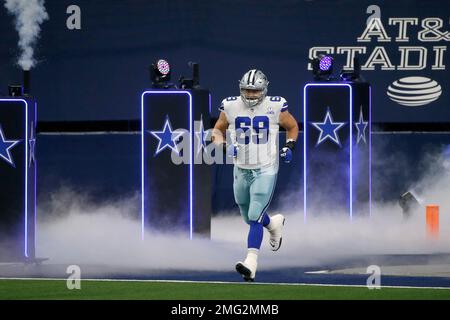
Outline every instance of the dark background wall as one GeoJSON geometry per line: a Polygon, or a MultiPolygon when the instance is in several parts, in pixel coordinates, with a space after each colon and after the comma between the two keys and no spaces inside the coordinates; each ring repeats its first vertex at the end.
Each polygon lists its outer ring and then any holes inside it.
{"type": "MultiPolygon", "coordinates": [[[[38,162],[38,183],[39,197],[41,201],[48,200],[51,192],[57,191],[62,187],[69,187],[100,201],[114,200],[133,196],[140,191],[140,134],[117,134],[49,135],[41,134],[38,138],[37,156],[38,162]]],[[[378,202],[397,201],[402,193],[407,191],[425,176],[430,168],[439,169],[439,165],[427,162],[431,153],[436,154],[447,151],[447,161],[450,161],[450,155],[448,148],[450,144],[450,133],[375,133],[372,138],[374,147],[373,180],[373,199],[378,202]]],[[[302,210],[303,165],[302,158],[302,135],[297,146],[298,151],[294,153],[294,159],[291,164],[281,163],[272,206],[272,210],[283,204],[302,210]]],[[[213,193],[212,204],[214,212],[237,209],[234,200],[232,186],[232,165],[215,165],[210,167],[213,173],[213,193]]]]}
{"type": "MultiPolygon", "coordinates": [[[[182,74],[189,75],[187,61],[197,61],[201,67],[201,83],[211,89],[213,106],[217,106],[224,97],[238,94],[237,81],[246,70],[254,67],[261,68],[269,76],[271,94],[285,96],[292,107],[292,111],[298,118],[302,86],[312,78],[307,68],[308,50],[313,46],[365,46],[367,52],[361,56],[363,64],[376,46],[383,46],[396,68],[400,62],[399,46],[421,46],[427,49],[427,64],[423,70],[401,71],[397,70],[387,71],[376,65],[375,70],[364,72],[364,77],[374,85],[374,122],[393,122],[450,121],[447,70],[432,70],[431,66],[434,62],[433,46],[447,46],[447,40],[424,42],[418,40],[422,19],[429,17],[440,17],[443,21],[442,33],[449,31],[448,0],[371,1],[359,0],[269,0],[265,1],[247,0],[238,1],[220,0],[209,1],[193,0],[150,1],[146,0],[47,0],[45,4],[51,20],[44,22],[36,54],[39,62],[33,73],[33,92],[40,100],[40,120],[110,120],[137,119],[139,115],[139,93],[149,86],[147,66],[158,57],[166,57],[173,65],[175,81],[182,74]],[[386,98],[386,89],[391,82],[405,76],[425,76],[437,81],[442,86],[443,92],[439,100],[423,108],[402,107],[386,98]],[[362,34],[369,16],[366,12],[369,5],[379,5],[381,18],[391,42],[379,42],[375,39],[369,42],[358,42],[357,38],[362,34]],[[409,42],[397,42],[398,26],[390,26],[387,21],[393,17],[417,17],[420,25],[408,27],[409,42]],[[69,30],[66,26],[66,8],[73,3],[81,8],[81,30],[69,30]]],[[[20,81],[20,75],[14,64],[17,53],[17,34],[13,28],[12,17],[1,7],[0,12],[0,88],[5,90],[8,83],[20,81]]],[[[337,72],[345,61],[345,55],[336,54],[337,72]]],[[[443,61],[448,64],[449,52],[445,51],[443,61]]],[[[218,112],[213,108],[215,117],[218,112]]]]}
{"type": "MultiPolygon", "coordinates": [[[[440,17],[444,23],[439,32],[445,36],[450,27],[448,12],[449,0],[371,1],[294,0],[190,1],[179,0],[163,1],[131,0],[46,0],[46,7],[50,17],[42,26],[41,36],[36,49],[37,66],[32,71],[32,92],[39,100],[39,123],[58,121],[139,120],[141,91],[149,87],[148,67],[156,58],[165,57],[172,64],[174,82],[182,74],[189,76],[188,60],[200,63],[202,84],[212,92],[213,118],[218,116],[216,107],[224,97],[238,94],[237,81],[247,69],[257,67],[268,75],[270,82],[269,94],[285,96],[290,104],[290,111],[301,121],[302,86],[313,78],[307,69],[309,48],[319,46],[364,46],[368,52],[360,57],[363,64],[376,46],[384,47],[396,69],[388,71],[376,66],[374,71],[362,71],[363,77],[373,85],[373,121],[379,123],[410,123],[420,131],[420,123],[432,123],[427,128],[433,131],[439,123],[450,123],[448,70],[431,70],[434,62],[433,46],[447,46],[447,40],[424,42],[418,40],[422,19],[429,17],[440,17]],[[387,98],[386,89],[393,81],[406,76],[423,76],[437,81],[443,89],[439,99],[425,106],[413,108],[401,106],[387,98]],[[378,5],[381,10],[381,19],[392,41],[359,43],[356,39],[363,33],[368,15],[366,11],[369,5],[378,5]],[[428,53],[426,68],[421,70],[397,71],[400,60],[399,46],[422,46],[428,53]],[[417,17],[420,25],[408,27],[409,42],[395,42],[399,26],[390,26],[387,20],[392,17],[417,17]],[[73,3],[81,8],[81,30],[69,30],[66,26],[66,8],[73,3]]],[[[66,183],[82,190],[90,190],[102,200],[139,191],[139,136],[135,133],[92,135],[48,135],[41,131],[38,137],[39,185],[41,198],[66,183]]],[[[384,184],[374,192],[377,199],[395,199],[422,175],[418,165],[430,146],[443,148],[450,143],[450,134],[386,133],[374,135],[374,146],[383,146],[380,152],[402,154],[405,162],[403,169],[386,175],[386,169],[375,164],[375,174],[384,184]]],[[[18,55],[17,34],[13,27],[13,18],[0,6],[0,92],[6,93],[8,83],[21,83],[21,74],[15,62],[18,55]]],[[[213,167],[215,179],[214,204],[216,210],[232,208],[231,167],[213,167]]],[[[298,152],[291,167],[282,166],[275,198],[275,206],[292,189],[299,190],[301,178],[301,158],[298,152]]],[[[345,55],[335,55],[337,73],[345,61],[345,55]]],[[[444,50],[443,63],[450,66],[449,52],[444,50]]]]}

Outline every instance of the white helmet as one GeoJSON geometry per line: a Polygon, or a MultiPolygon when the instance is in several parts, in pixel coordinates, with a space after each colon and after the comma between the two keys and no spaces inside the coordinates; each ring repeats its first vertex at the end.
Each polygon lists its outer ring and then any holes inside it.
{"type": "Polygon", "coordinates": [[[240,90],[240,94],[243,101],[249,108],[255,106],[263,101],[267,94],[267,89],[269,82],[267,78],[263,72],[257,69],[252,69],[245,73],[241,79],[239,83],[240,90]],[[261,91],[260,97],[255,98],[249,98],[244,94],[243,90],[250,90],[261,91]]]}

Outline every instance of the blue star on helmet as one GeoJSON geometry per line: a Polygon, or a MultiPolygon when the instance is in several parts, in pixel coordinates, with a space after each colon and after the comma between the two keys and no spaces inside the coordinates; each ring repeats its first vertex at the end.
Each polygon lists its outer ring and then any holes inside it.
{"type": "Polygon", "coordinates": [[[199,131],[195,132],[195,133],[198,143],[197,151],[197,155],[204,149],[206,149],[206,138],[209,132],[209,130],[204,131],[204,126],[202,116],[201,118],[199,131]]]}
{"type": "Polygon", "coordinates": [[[0,124],[0,158],[4,160],[12,166],[15,167],[14,161],[10,153],[10,149],[20,142],[20,140],[6,140],[6,139],[2,128],[0,124]]]}
{"type": "Polygon", "coordinates": [[[354,123],[357,129],[357,143],[358,145],[361,139],[366,143],[366,136],[365,131],[368,124],[368,122],[364,122],[362,109],[362,105],[360,109],[359,121],[354,123]]]}
{"type": "Polygon", "coordinates": [[[179,154],[179,151],[176,142],[178,141],[179,137],[183,135],[183,132],[175,131],[172,128],[169,117],[167,115],[162,131],[156,131],[146,130],[151,134],[158,140],[158,145],[154,155],[155,157],[166,148],[170,148],[173,151],[179,154]]]}
{"type": "Polygon", "coordinates": [[[330,109],[328,108],[323,122],[312,122],[311,124],[318,129],[320,133],[316,146],[317,146],[327,139],[331,140],[338,145],[341,146],[341,144],[337,132],[340,128],[346,124],[345,122],[334,122],[331,113],[330,109]]]}

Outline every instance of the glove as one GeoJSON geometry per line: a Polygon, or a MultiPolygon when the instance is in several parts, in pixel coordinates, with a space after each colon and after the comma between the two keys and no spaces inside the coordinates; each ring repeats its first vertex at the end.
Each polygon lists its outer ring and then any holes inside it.
{"type": "Polygon", "coordinates": [[[286,163],[290,163],[292,160],[293,151],[295,146],[295,140],[291,139],[288,139],[284,147],[281,149],[280,154],[281,159],[286,163]]]}
{"type": "Polygon", "coordinates": [[[237,156],[238,151],[239,147],[237,144],[227,145],[226,153],[227,157],[234,158],[238,157],[237,156]]]}

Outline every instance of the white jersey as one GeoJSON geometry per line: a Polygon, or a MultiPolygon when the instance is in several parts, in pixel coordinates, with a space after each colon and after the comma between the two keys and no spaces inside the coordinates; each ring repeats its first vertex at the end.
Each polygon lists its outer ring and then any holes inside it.
{"type": "Polygon", "coordinates": [[[235,97],[229,97],[223,100],[219,110],[225,113],[229,125],[228,129],[229,137],[233,143],[237,143],[239,147],[237,156],[234,162],[236,166],[245,169],[252,169],[273,167],[278,171],[278,143],[279,121],[280,113],[288,110],[288,105],[286,101],[283,97],[275,96],[266,96],[262,102],[254,107],[249,107],[245,105],[240,96],[235,97]]]}

